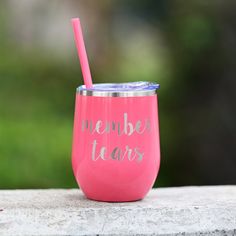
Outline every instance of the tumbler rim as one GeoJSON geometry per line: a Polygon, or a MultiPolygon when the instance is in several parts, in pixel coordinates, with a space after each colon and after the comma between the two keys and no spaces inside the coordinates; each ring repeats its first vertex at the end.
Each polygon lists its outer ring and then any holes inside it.
{"type": "MultiPolygon", "coordinates": [[[[157,93],[157,91],[160,87],[160,85],[156,83],[148,82],[144,82],[147,83],[148,87],[142,88],[138,88],[131,90],[117,90],[99,90],[98,87],[96,89],[92,88],[87,89],[84,84],[78,87],[77,86],[76,92],[81,95],[83,96],[87,96],[106,97],[130,97],[145,96],[149,96],[156,95],[157,93]]],[[[94,87],[104,85],[107,86],[120,86],[130,84],[128,83],[102,83],[98,84],[94,84],[94,87]]]]}

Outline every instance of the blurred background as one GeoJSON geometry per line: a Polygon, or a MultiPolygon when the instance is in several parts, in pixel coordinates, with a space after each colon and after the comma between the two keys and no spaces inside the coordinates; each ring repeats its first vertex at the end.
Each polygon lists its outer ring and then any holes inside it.
{"type": "Polygon", "coordinates": [[[121,82],[145,80],[160,83],[159,102],[162,162],[160,172],[154,187],[166,186],[236,184],[236,79],[236,1],[232,0],[145,0],[102,0],[98,1],[90,0],[50,0],[0,0],[0,188],[29,188],[76,187],[71,166],[71,149],[75,91],[78,85],[82,84],[82,77],[74,43],[70,18],[75,17],[81,18],[93,79],[95,83],[108,82],[121,82]]]}

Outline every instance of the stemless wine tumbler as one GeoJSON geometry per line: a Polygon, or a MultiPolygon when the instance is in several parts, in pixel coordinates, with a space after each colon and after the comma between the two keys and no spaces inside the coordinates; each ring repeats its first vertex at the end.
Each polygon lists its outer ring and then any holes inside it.
{"type": "Polygon", "coordinates": [[[77,182],[84,194],[89,199],[100,201],[116,202],[133,201],[143,199],[148,192],[152,187],[158,174],[160,163],[159,129],[158,116],[157,91],[160,85],[147,82],[134,82],[132,83],[108,84],[94,84],[92,88],[88,89],[84,86],[77,87],[75,109],[73,139],[72,158],[73,171],[77,182]]]}

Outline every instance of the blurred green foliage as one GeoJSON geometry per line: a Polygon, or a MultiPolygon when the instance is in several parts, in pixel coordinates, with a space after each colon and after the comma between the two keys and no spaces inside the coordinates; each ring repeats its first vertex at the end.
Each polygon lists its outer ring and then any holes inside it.
{"type": "Polygon", "coordinates": [[[1,159],[0,172],[1,173],[0,184],[1,188],[27,188],[75,186],[71,170],[70,154],[71,150],[74,96],[78,72],[74,63],[64,64],[55,58],[45,56],[42,52],[32,51],[27,53],[7,48],[1,51],[0,64],[1,77],[0,98],[0,108],[1,112],[0,123],[0,155],[1,159]]]}

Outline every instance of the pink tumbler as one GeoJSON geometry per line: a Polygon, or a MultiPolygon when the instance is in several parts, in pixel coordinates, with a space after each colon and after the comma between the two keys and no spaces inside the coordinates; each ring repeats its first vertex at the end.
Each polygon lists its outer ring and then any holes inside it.
{"type": "Polygon", "coordinates": [[[94,84],[92,88],[88,89],[84,86],[78,87],[76,96],[73,137],[72,160],[73,170],[77,183],[87,198],[99,201],[116,202],[133,201],[143,199],[148,192],[152,187],[158,174],[160,163],[159,129],[158,116],[157,91],[160,85],[147,82],[135,82],[131,83],[109,84],[94,84]]]}

